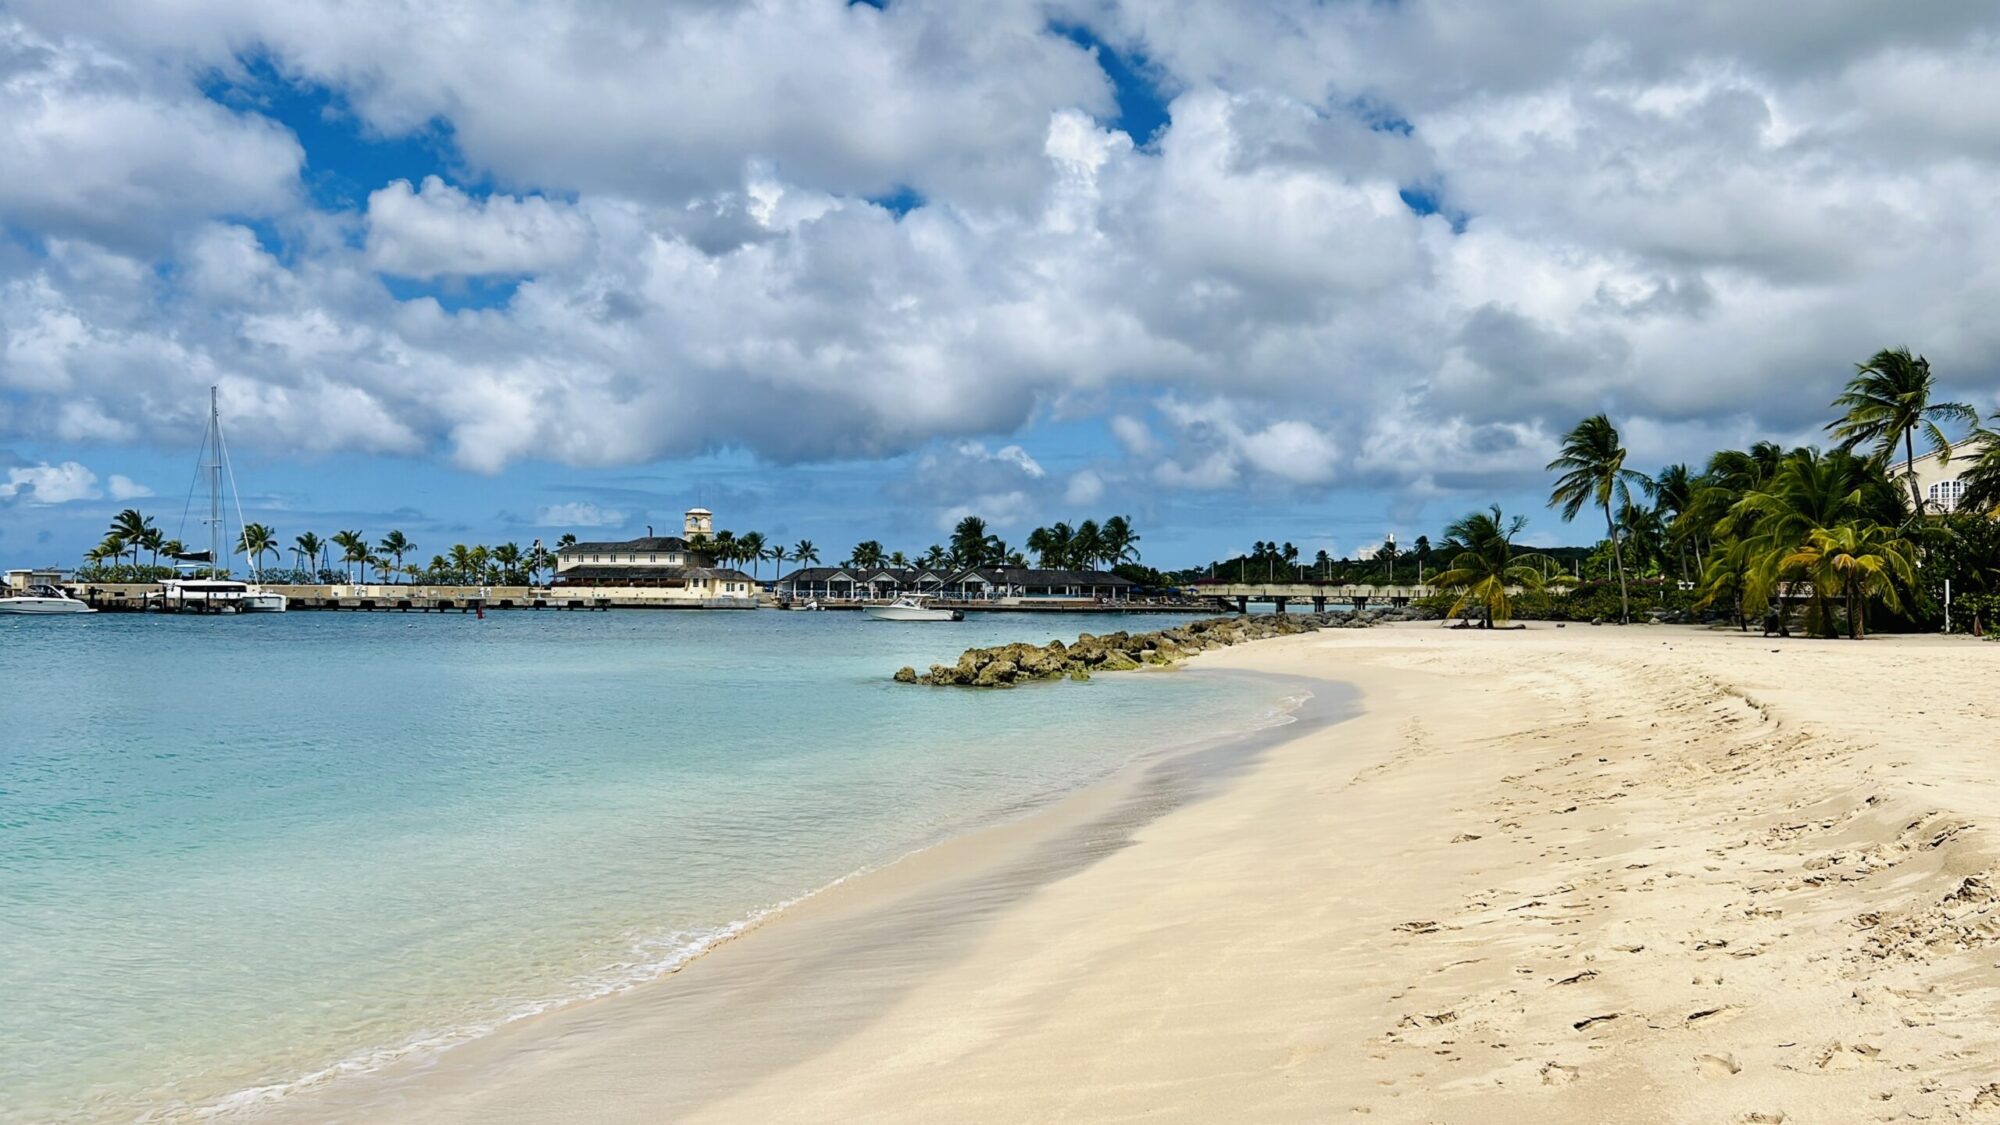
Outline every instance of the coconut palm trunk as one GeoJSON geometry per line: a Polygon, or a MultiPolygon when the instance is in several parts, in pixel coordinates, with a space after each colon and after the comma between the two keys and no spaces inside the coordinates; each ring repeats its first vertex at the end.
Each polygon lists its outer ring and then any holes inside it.
{"type": "Polygon", "coordinates": [[[1904,429],[1903,434],[1906,452],[1905,474],[1913,502],[1912,512],[1919,517],[1924,513],[1924,502],[1919,482],[1914,473],[1914,427],[1904,429]]]}
{"type": "Polygon", "coordinates": [[[1618,580],[1621,600],[1621,624],[1630,624],[1629,600],[1626,578],[1622,560],[1622,552],[1619,535],[1613,520],[1608,497],[1603,507],[1607,522],[1607,529],[1613,550],[1614,566],[1618,580]]]}

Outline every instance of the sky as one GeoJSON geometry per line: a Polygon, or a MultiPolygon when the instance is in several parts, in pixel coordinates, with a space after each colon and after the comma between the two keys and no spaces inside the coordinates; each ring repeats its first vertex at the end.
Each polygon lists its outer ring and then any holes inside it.
{"type": "Polygon", "coordinates": [[[1193,567],[1269,538],[1347,556],[1394,533],[1403,543],[1493,501],[1530,516],[1531,543],[1590,542],[1597,530],[1547,510],[1545,462],[1576,418],[1607,410],[1644,470],[1758,439],[1814,441],[1855,362],[1900,344],[1928,355],[1946,393],[1990,413],[2000,394],[2000,4],[1824,0],[1805,18],[1786,5],[1582,0],[1246,0],[1198,5],[1164,0],[684,0],[675,4],[9,0],[0,6],[0,563],[74,565],[120,507],[138,506],[181,535],[210,385],[217,386],[245,514],[279,533],[402,530],[427,556],[453,544],[668,532],[697,503],[727,528],[844,551],[863,537],[918,552],[971,512],[1016,545],[1038,523],[1129,514],[1149,564],[1193,567]]]}

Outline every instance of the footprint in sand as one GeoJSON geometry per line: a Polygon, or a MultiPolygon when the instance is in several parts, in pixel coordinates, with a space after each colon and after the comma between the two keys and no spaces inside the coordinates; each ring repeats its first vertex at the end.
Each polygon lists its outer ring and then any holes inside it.
{"type": "Polygon", "coordinates": [[[1540,1071],[1541,1078],[1544,1085],[1562,1087],[1574,1082],[1580,1075],[1580,1069],[1574,1066],[1561,1064],[1552,1061],[1544,1064],[1540,1071]]]}
{"type": "Polygon", "coordinates": [[[1741,1072],[1741,1065],[1732,1054],[1703,1054],[1695,1058],[1697,1073],[1705,1078],[1717,1078],[1733,1076],[1741,1072]]]}

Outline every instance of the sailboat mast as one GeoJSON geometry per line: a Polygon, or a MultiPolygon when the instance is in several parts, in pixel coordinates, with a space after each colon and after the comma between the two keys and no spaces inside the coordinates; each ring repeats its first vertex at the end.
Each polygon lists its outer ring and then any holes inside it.
{"type": "Polygon", "coordinates": [[[218,387],[211,385],[211,415],[208,434],[210,454],[209,472],[211,489],[210,538],[211,577],[219,576],[220,572],[222,513],[220,503],[221,471],[221,457],[219,427],[218,387]]]}

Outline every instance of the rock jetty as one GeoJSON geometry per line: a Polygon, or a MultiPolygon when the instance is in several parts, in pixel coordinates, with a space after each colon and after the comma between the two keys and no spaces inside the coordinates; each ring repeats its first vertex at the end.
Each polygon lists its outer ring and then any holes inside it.
{"type": "Polygon", "coordinates": [[[1170,665],[1206,649],[1331,628],[1360,628],[1386,621],[1421,619],[1422,611],[1398,607],[1354,612],[1217,617],[1153,632],[1139,633],[1081,634],[1073,644],[1056,639],[1043,646],[1024,643],[966,650],[954,664],[933,664],[925,674],[906,666],[894,673],[895,682],[937,686],[1008,687],[1027,682],[1060,679],[1086,680],[1096,673],[1137,669],[1147,665],[1170,665]]]}

